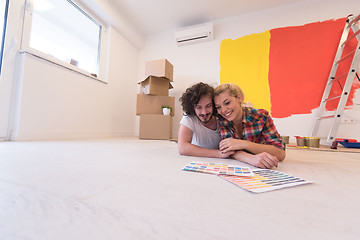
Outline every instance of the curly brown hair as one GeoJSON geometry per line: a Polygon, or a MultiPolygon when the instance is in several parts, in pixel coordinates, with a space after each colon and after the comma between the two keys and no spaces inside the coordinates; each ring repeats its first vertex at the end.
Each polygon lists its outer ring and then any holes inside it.
{"type": "Polygon", "coordinates": [[[182,96],[179,100],[183,109],[184,113],[187,115],[195,115],[195,111],[194,108],[196,104],[200,101],[201,97],[206,96],[210,96],[208,97],[212,98],[213,114],[214,115],[217,113],[214,102],[213,96],[214,92],[214,88],[206,83],[200,82],[186,89],[182,96]]]}

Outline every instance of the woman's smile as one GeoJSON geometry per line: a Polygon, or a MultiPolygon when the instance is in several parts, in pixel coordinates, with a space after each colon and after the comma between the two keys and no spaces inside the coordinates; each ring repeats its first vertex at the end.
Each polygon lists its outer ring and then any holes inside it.
{"type": "Polygon", "coordinates": [[[220,93],[217,97],[216,95],[214,99],[215,103],[215,106],[219,114],[223,116],[226,120],[230,121],[234,121],[238,120],[241,121],[242,116],[241,103],[241,99],[238,97],[231,96],[227,91],[220,93]]]}

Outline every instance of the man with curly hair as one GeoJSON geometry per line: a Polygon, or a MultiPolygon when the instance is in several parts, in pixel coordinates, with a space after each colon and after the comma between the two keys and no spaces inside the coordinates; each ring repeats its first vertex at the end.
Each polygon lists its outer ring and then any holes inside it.
{"type": "Polygon", "coordinates": [[[203,157],[207,157],[228,158],[233,152],[222,153],[219,149],[219,142],[221,141],[220,128],[219,123],[216,117],[216,111],[213,99],[214,88],[207,84],[200,82],[186,89],[181,98],[179,99],[181,103],[184,113],[184,115],[180,123],[178,138],[178,148],[179,154],[183,155],[203,157]]]}

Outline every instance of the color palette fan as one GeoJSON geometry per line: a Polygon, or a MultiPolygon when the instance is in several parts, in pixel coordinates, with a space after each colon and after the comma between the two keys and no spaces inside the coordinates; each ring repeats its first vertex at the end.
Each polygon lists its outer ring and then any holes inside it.
{"type": "Polygon", "coordinates": [[[312,182],[277,171],[269,169],[263,169],[259,170],[253,170],[254,176],[250,177],[245,177],[222,175],[218,176],[242,188],[252,192],[257,193],[265,192],[279,189],[289,187],[305,184],[312,183],[312,182]]]}
{"type": "Polygon", "coordinates": [[[207,173],[218,174],[228,175],[239,176],[252,176],[254,175],[251,169],[247,167],[229,166],[231,165],[223,164],[212,163],[202,162],[191,162],[184,167],[183,170],[190,171],[207,173]]]}

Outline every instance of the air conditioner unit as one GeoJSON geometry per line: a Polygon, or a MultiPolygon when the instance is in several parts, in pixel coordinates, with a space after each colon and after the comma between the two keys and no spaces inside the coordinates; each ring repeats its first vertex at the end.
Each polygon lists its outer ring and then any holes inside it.
{"type": "Polygon", "coordinates": [[[185,28],[179,29],[175,31],[175,36],[178,46],[181,46],[200,42],[212,40],[214,39],[214,32],[213,23],[204,23],[206,24],[202,24],[185,28]]]}

